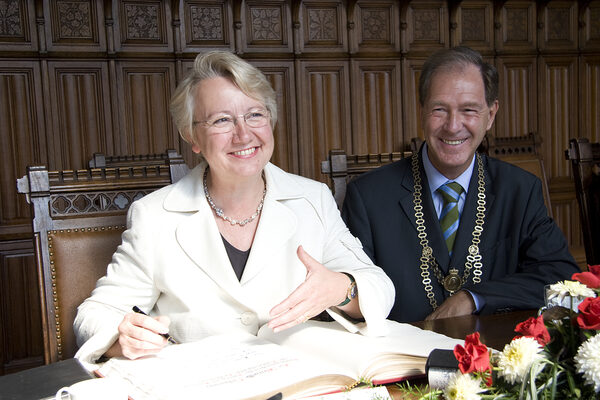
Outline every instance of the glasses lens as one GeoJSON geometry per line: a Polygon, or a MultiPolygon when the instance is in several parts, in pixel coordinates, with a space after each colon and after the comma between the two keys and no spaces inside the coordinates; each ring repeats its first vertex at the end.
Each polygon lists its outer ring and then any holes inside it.
{"type": "Polygon", "coordinates": [[[266,110],[255,110],[257,111],[252,111],[244,115],[244,120],[248,126],[257,128],[262,127],[266,125],[268,121],[268,114],[266,110]]]}

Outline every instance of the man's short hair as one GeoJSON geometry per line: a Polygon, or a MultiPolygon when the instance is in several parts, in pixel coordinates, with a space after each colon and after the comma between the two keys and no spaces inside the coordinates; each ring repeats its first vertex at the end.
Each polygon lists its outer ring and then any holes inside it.
{"type": "Polygon", "coordinates": [[[453,68],[463,69],[469,65],[475,65],[480,71],[484,85],[486,103],[490,107],[498,98],[498,72],[494,66],[484,61],[480,53],[468,47],[463,46],[459,46],[448,49],[442,49],[437,51],[428,58],[423,66],[419,81],[419,100],[422,106],[423,106],[429,95],[431,81],[435,73],[441,70],[447,70],[453,68]]]}

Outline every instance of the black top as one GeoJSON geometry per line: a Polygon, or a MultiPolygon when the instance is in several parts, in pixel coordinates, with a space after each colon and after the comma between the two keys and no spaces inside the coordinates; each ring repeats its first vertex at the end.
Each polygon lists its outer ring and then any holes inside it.
{"type": "Polygon", "coordinates": [[[228,256],[238,280],[240,280],[244,270],[250,251],[250,249],[243,251],[238,249],[233,246],[221,235],[224,244],[227,252],[228,256]]]}

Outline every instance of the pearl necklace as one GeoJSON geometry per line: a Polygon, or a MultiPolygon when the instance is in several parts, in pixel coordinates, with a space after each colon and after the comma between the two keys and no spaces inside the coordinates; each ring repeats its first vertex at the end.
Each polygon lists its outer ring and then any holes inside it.
{"type": "Polygon", "coordinates": [[[266,194],[266,183],[263,192],[262,198],[257,208],[257,209],[251,217],[244,219],[240,221],[231,218],[225,215],[222,209],[216,206],[211,197],[208,190],[207,181],[207,176],[209,168],[208,165],[204,172],[203,178],[203,182],[204,192],[207,200],[212,209],[214,210],[217,216],[228,222],[232,225],[238,225],[242,227],[251,222],[259,216],[261,212],[263,207],[266,194]]]}

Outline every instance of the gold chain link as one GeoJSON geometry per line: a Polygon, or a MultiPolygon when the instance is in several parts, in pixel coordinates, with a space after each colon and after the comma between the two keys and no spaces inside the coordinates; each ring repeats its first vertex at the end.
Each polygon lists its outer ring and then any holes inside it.
{"type": "Polygon", "coordinates": [[[418,152],[414,152],[411,159],[411,164],[414,182],[414,187],[413,200],[418,236],[422,250],[420,261],[421,276],[425,291],[431,306],[434,311],[438,307],[433,290],[431,276],[430,278],[429,266],[431,266],[436,277],[439,282],[451,295],[458,290],[467,282],[471,269],[473,269],[473,284],[481,283],[482,267],[481,256],[479,252],[480,237],[483,231],[486,201],[483,165],[480,155],[476,154],[478,170],[478,192],[477,209],[475,225],[472,235],[472,243],[469,247],[463,277],[459,279],[457,270],[451,268],[449,276],[444,277],[442,272],[433,256],[433,250],[429,245],[423,215],[421,178],[420,174],[418,160],[418,152]],[[455,290],[448,289],[445,283],[448,279],[451,281],[460,279],[460,283],[455,290]]]}

